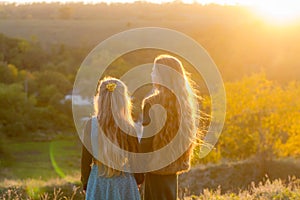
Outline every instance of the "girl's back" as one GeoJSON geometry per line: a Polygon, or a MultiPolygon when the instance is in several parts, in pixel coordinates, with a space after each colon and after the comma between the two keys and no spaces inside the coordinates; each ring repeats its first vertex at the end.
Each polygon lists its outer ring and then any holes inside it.
{"type": "Polygon", "coordinates": [[[100,82],[94,101],[95,109],[95,115],[88,122],[85,129],[84,138],[84,143],[82,155],[82,180],[84,187],[86,184],[86,199],[90,200],[97,199],[116,199],[120,200],[131,199],[136,200],[140,199],[137,183],[132,173],[122,172],[131,170],[127,167],[130,166],[126,157],[126,151],[137,152],[137,145],[138,141],[136,137],[128,134],[134,132],[133,122],[131,116],[131,103],[127,91],[127,87],[120,80],[112,78],[106,78],[100,82]],[[115,151],[116,147],[123,150],[124,154],[115,151]],[[128,133],[123,131],[129,131],[128,133]]]}
{"type": "MultiPolygon", "coordinates": [[[[133,174],[125,172],[108,177],[104,174],[107,170],[107,166],[101,164],[93,158],[92,161],[92,166],[88,181],[88,186],[86,192],[86,199],[89,200],[99,199],[103,200],[118,199],[116,200],[126,199],[139,200],[140,196],[139,192],[137,188],[137,184],[133,174]]],[[[91,132],[94,131],[98,132],[97,127],[98,127],[97,121],[94,117],[90,122],[92,127],[96,127],[96,128],[91,128],[91,130],[89,133],[87,129],[87,134],[92,136],[97,134],[91,132]]],[[[91,138],[90,138],[92,142],[96,138],[91,138]]],[[[98,149],[95,146],[93,149],[98,149]]]]}

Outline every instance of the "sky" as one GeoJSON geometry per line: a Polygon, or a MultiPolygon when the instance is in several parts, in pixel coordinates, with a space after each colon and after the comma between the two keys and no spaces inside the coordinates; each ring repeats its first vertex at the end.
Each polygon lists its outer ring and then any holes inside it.
{"type": "MultiPolygon", "coordinates": [[[[286,23],[286,22],[294,20],[295,21],[300,19],[300,1],[296,0],[181,0],[182,2],[187,3],[191,3],[196,2],[202,4],[208,4],[213,3],[223,5],[239,5],[248,6],[255,10],[257,13],[266,19],[273,21],[286,23]]],[[[0,3],[15,3],[20,4],[38,2],[48,2],[46,3],[57,2],[66,3],[73,2],[96,3],[105,2],[109,4],[114,2],[127,3],[138,1],[138,0],[59,0],[4,0],[0,0],[0,3]]],[[[160,3],[171,2],[175,0],[139,0],[141,1],[156,3],[160,3]]]]}
{"type": "MultiPolygon", "coordinates": [[[[257,4],[270,3],[274,2],[274,1],[248,0],[181,0],[184,2],[190,3],[194,2],[198,2],[202,4],[207,4],[214,3],[224,5],[252,5],[257,4]]],[[[133,2],[137,0],[0,0],[0,2],[16,3],[20,3],[20,4],[24,3],[41,2],[49,2],[47,3],[54,2],[62,2],[60,3],[75,2],[94,3],[105,2],[109,3],[114,2],[133,2]]],[[[172,0],[141,0],[143,1],[159,3],[168,2],[174,1],[172,0]]],[[[275,1],[277,5],[277,2],[282,2],[284,3],[288,1],[275,1]]],[[[289,1],[292,2],[294,1],[289,1]]]]}
{"type": "MultiPolygon", "coordinates": [[[[18,3],[22,4],[23,3],[42,2],[49,2],[47,3],[54,2],[60,2],[64,3],[71,2],[77,2],[92,3],[107,2],[105,3],[118,2],[124,2],[122,3],[133,2],[137,0],[0,0],[0,2],[18,3]]],[[[233,0],[195,0],[196,1],[205,4],[213,3],[222,4],[228,4],[233,5],[231,4],[235,4],[239,1],[233,0]]],[[[142,1],[158,3],[169,2],[173,1],[171,0],[142,0],[142,1]]],[[[185,2],[190,3],[188,2],[193,2],[194,0],[183,0],[183,2],[185,2]]],[[[243,0],[239,2],[251,2],[248,0],[243,0]]]]}

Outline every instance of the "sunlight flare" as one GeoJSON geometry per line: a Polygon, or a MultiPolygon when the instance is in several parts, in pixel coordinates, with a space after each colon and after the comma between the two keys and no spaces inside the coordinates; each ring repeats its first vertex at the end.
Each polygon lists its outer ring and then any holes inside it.
{"type": "Polygon", "coordinates": [[[293,22],[299,19],[300,17],[300,2],[298,1],[293,1],[289,0],[287,1],[263,1],[257,2],[254,6],[255,10],[258,14],[259,15],[266,20],[271,23],[275,23],[286,24],[293,22]]]}
{"type": "Polygon", "coordinates": [[[66,176],[62,170],[58,165],[55,159],[54,154],[54,146],[53,142],[50,143],[49,152],[51,163],[55,171],[61,178],[65,178],[66,176]]]}

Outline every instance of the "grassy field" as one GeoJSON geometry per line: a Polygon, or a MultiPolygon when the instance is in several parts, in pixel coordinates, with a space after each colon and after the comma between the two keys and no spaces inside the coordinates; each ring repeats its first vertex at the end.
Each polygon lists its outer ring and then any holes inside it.
{"type": "MultiPolygon", "coordinates": [[[[29,19],[25,20],[19,19],[0,19],[0,33],[13,37],[31,40],[33,37],[44,44],[62,43],[73,46],[93,46],[113,35],[126,30],[133,28],[152,26],[170,28],[189,34],[193,33],[193,22],[187,20],[177,21],[171,20],[155,21],[140,19],[135,19],[133,23],[129,26],[128,23],[131,18],[125,18],[121,19],[115,20],[110,19],[86,20],[57,20],[45,19],[41,20],[37,19],[29,19]]],[[[208,30],[212,24],[218,23],[218,19],[210,19],[210,26],[207,25],[207,21],[200,21],[196,24],[202,27],[202,30],[208,30]]],[[[224,26],[228,23],[224,22],[224,26]]]]}
{"type": "Polygon", "coordinates": [[[57,139],[49,141],[28,141],[28,139],[24,141],[19,140],[15,141],[10,140],[6,140],[4,145],[2,145],[4,153],[5,151],[4,157],[1,157],[0,168],[0,193],[9,195],[9,191],[18,192],[11,199],[19,198],[17,195],[25,195],[19,199],[23,199],[27,195],[31,198],[38,198],[39,195],[53,192],[53,188],[63,188],[65,195],[73,191],[73,187],[80,185],[80,167],[81,145],[79,139],[75,137],[70,137],[67,139],[57,139]]]}
{"type": "Polygon", "coordinates": [[[62,43],[74,46],[88,45],[95,44],[103,40],[113,34],[118,32],[126,27],[126,22],[124,21],[88,20],[79,21],[77,20],[40,20],[0,20],[0,32],[11,37],[21,38],[26,39],[30,39],[34,38],[40,41],[43,41],[43,45],[49,44],[62,43]],[[107,27],[105,31],[103,31],[103,27],[107,27]],[[72,34],[72,37],[69,35],[72,34]]]}
{"type": "MultiPolygon", "coordinates": [[[[298,200],[300,197],[300,179],[291,176],[289,179],[285,180],[278,179],[272,180],[266,177],[265,179],[257,183],[253,182],[246,188],[234,192],[230,191],[223,192],[223,188],[221,184],[216,188],[206,188],[199,194],[190,194],[187,188],[179,188],[179,200],[193,200],[197,199],[206,200],[267,200],[271,199],[278,200],[298,200]]],[[[47,180],[33,179],[26,179],[21,181],[13,180],[5,180],[0,183],[0,199],[10,200],[15,199],[27,199],[31,200],[36,199],[54,199],[58,200],[75,199],[82,200],[84,199],[84,195],[80,188],[79,183],[74,179],[79,178],[78,174],[73,177],[69,176],[62,178],[51,179],[47,180]]],[[[217,181],[217,178],[209,180],[212,182],[217,181]]],[[[202,182],[201,178],[195,182],[202,182]]],[[[210,170],[208,167],[206,170],[210,170]]]]}
{"type": "MultiPolygon", "coordinates": [[[[188,18],[182,19],[173,19],[167,18],[164,20],[159,20],[153,17],[148,19],[143,16],[137,17],[134,13],[130,16],[122,16],[122,18],[116,19],[105,18],[101,19],[78,20],[74,19],[65,20],[45,19],[0,19],[0,33],[13,37],[30,40],[33,38],[37,39],[45,45],[50,44],[61,43],[73,46],[93,46],[113,35],[129,29],[143,27],[161,27],[173,29],[187,34],[193,37],[194,36],[198,35],[197,31],[201,30],[202,32],[213,31],[215,26],[217,26],[221,29],[225,29],[224,27],[231,29],[232,23],[229,18],[223,18],[221,22],[219,18],[215,18],[211,16],[206,16],[205,21],[202,15],[194,14],[189,15],[188,18]],[[197,28],[195,29],[194,21],[197,20],[197,28]]],[[[203,41],[209,40],[209,35],[201,35],[200,40],[203,41]]],[[[164,17],[164,13],[159,13],[160,17],[164,17]]]]}
{"type": "MultiPolygon", "coordinates": [[[[74,137],[69,137],[69,139],[56,139],[49,141],[7,141],[3,146],[5,153],[9,152],[8,156],[1,157],[0,174],[0,198],[7,199],[85,199],[80,187],[80,163],[81,145],[79,139],[74,137]]],[[[194,167],[189,173],[184,174],[179,177],[179,196],[183,199],[296,199],[300,199],[300,176],[299,161],[286,159],[267,163],[262,171],[257,162],[249,161],[244,161],[233,163],[226,163],[211,165],[206,165],[194,167]]]]}
{"type": "MultiPolygon", "coordinates": [[[[280,180],[276,180],[272,181],[268,180],[261,182],[256,186],[254,184],[246,190],[242,190],[237,193],[228,192],[222,195],[220,188],[216,190],[206,189],[201,195],[181,196],[178,198],[181,200],[197,200],[195,199],[204,200],[271,200],[298,200],[300,197],[300,183],[299,179],[291,179],[289,183],[285,183],[280,180]]],[[[7,200],[16,199],[26,199],[30,200],[37,199],[44,199],[69,200],[73,199],[84,200],[84,195],[77,187],[73,187],[69,193],[65,190],[61,188],[57,189],[53,189],[51,193],[41,191],[37,191],[29,193],[19,188],[14,188],[7,190],[1,194],[0,193],[0,198],[7,200]]]]}
{"type": "Polygon", "coordinates": [[[60,177],[63,178],[67,175],[71,175],[79,172],[80,162],[81,146],[78,138],[71,138],[68,140],[64,140],[62,139],[58,140],[37,142],[25,141],[6,141],[5,145],[3,145],[4,150],[7,154],[4,159],[1,159],[1,166],[0,170],[1,176],[0,180],[7,179],[38,179],[43,180],[60,177]]]}

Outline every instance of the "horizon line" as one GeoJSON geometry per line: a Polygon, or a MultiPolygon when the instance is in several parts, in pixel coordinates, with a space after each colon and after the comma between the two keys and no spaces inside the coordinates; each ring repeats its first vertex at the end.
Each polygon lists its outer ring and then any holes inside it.
{"type": "Polygon", "coordinates": [[[88,1],[80,0],[82,1],[62,1],[64,2],[58,1],[36,1],[34,0],[30,2],[25,1],[21,2],[13,1],[6,1],[8,0],[2,1],[0,0],[0,5],[15,5],[17,6],[39,4],[59,4],[63,5],[72,4],[95,5],[106,4],[106,5],[119,4],[155,4],[159,5],[166,4],[176,4],[193,5],[198,4],[196,5],[208,6],[212,5],[225,6],[235,6],[246,7],[249,5],[235,2],[236,3],[229,3],[211,2],[213,1],[207,2],[202,2],[195,0],[166,0],[162,2],[156,2],[152,0],[130,0],[126,2],[125,2],[121,0],[114,0],[110,2],[106,1],[100,1],[96,2],[88,1]]]}

